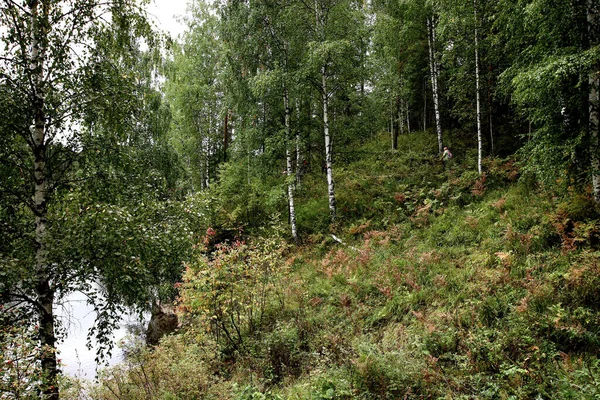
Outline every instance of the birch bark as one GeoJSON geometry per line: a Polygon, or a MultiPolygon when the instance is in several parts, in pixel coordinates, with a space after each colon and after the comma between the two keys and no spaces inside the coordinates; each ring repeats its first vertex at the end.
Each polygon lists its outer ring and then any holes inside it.
{"type": "Polygon", "coordinates": [[[30,146],[34,156],[33,168],[34,182],[33,211],[35,215],[35,260],[37,305],[39,310],[39,330],[42,349],[41,365],[44,379],[43,393],[46,398],[54,400],[59,398],[57,378],[58,374],[56,351],[55,318],[53,312],[55,291],[50,280],[50,266],[48,262],[47,242],[48,183],[47,156],[46,152],[48,143],[46,117],[46,103],[44,81],[47,35],[49,27],[49,3],[37,0],[31,0],[29,4],[32,33],[30,55],[30,66],[32,74],[31,89],[33,96],[33,125],[30,129],[31,137],[30,146]]]}
{"type": "Polygon", "coordinates": [[[295,139],[296,166],[296,185],[300,185],[302,170],[304,167],[302,164],[301,142],[300,129],[298,129],[300,118],[300,102],[298,98],[296,98],[296,115],[297,119],[295,139]]]}
{"type": "Polygon", "coordinates": [[[490,154],[493,156],[495,153],[494,137],[493,128],[493,116],[492,111],[493,111],[491,95],[492,79],[492,74],[493,68],[491,63],[488,68],[488,83],[487,96],[488,118],[489,125],[490,145],[490,154]]]}
{"type": "MultiPolygon", "coordinates": [[[[592,141],[591,146],[591,158],[593,195],[596,202],[600,203],[600,153],[599,130],[600,126],[599,109],[600,103],[599,99],[600,71],[599,63],[596,63],[589,76],[589,94],[588,98],[589,106],[589,124],[590,136],[592,141]]],[[[598,38],[595,31],[598,31],[598,5],[596,0],[588,0],[587,17],[590,34],[590,45],[594,45],[598,43],[598,38]]]]}
{"type": "Polygon", "coordinates": [[[395,111],[396,112],[392,111],[391,125],[392,123],[392,150],[398,150],[398,143],[399,129],[401,129],[401,122],[402,124],[401,116],[401,112],[400,97],[397,95],[395,99],[395,111]],[[395,114],[395,119],[394,117],[395,114]]]}
{"type": "Polygon", "coordinates": [[[481,118],[480,95],[479,61],[478,40],[477,17],[477,2],[478,1],[474,0],[474,11],[475,27],[474,34],[475,56],[475,69],[476,91],[476,108],[477,128],[478,150],[478,161],[477,166],[479,175],[483,174],[482,173],[482,135],[481,118]]]}
{"type": "Polygon", "coordinates": [[[332,143],[329,128],[328,102],[327,79],[327,69],[326,65],[323,65],[321,70],[322,86],[323,116],[324,133],[325,141],[326,170],[328,189],[328,195],[330,214],[330,219],[332,223],[335,221],[336,213],[336,205],[334,185],[334,181],[332,171],[332,143]]]}
{"type": "Polygon", "coordinates": [[[433,17],[428,17],[427,22],[428,33],[429,55],[430,74],[432,86],[434,109],[439,151],[440,155],[443,151],[443,142],[440,113],[439,104],[439,91],[438,86],[439,70],[439,66],[436,60],[435,47],[435,25],[433,17]]]}
{"type": "Polygon", "coordinates": [[[292,237],[297,242],[297,236],[296,219],[294,201],[294,188],[292,176],[293,176],[292,161],[292,153],[290,149],[292,138],[290,120],[289,93],[287,87],[284,90],[284,94],[283,98],[284,102],[285,118],[286,146],[286,172],[288,188],[287,187],[288,195],[288,199],[289,213],[292,237]]]}
{"type": "MultiPolygon", "coordinates": [[[[321,86],[320,90],[322,98],[323,116],[323,125],[325,144],[325,162],[328,192],[328,199],[330,214],[330,222],[333,223],[336,219],[336,204],[332,164],[332,143],[329,126],[329,95],[327,82],[328,76],[327,65],[328,61],[326,58],[321,66],[321,86]]],[[[323,43],[326,38],[326,33],[325,28],[326,24],[327,12],[327,8],[320,8],[318,1],[315,1],[315,14],[317,35],[323,43]]]]}
{"type": "Polygon", "coordinates": [[[410,119],[409,108],[408,102],[405,102],[405,115],[406,119],[407,133],[411,133],[410,123],[410,119]]]}

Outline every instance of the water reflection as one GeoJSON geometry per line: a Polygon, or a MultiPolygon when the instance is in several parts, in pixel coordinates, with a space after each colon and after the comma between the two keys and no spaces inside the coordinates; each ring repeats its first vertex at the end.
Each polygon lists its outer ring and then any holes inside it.
{"type": "MultiPolygon", "coordinates": [[[[95,379],[97,367],[103,368],[103,365],[98,366],[95,361],[97,345],[88,350],[86,345],[88,332],[95,322],[96,315],[92,306],[88,305],[86,296],[80,292],[75,292],[69,296],[65,304],[56,310],[59,318],[67,329],[67,338],[58,345],[58,350],[63,372],[71,376],[88,379],[95,379]]],[[[113,341],[115,345],[112,352],[112,357],[107,361],[107,365],[113,365],[121,361],[123,356],[121,350],[116,344],[127,336],[128,332],[127,326],[143,323],[135,316],[126,314],[120,324],[120,328],[113,333],[113,341]]]]}

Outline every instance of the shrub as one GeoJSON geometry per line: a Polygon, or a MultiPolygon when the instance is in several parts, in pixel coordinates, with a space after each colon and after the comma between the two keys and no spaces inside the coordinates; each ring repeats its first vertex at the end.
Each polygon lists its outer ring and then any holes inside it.
{"type": "Polygon", "coordinates": [[[13,399],[35,399],[38,395],[37,391],[40,384],[41,370],[38,360],[40,359],[42,350],[37,342],[37,328],[29,328],[17,319],[12,319],[13,313],[16,317],[14,310],[6,310],[0,305],[0,355],[0,398],[13,399]]]}
{"type": "Polygon", "coordinates": [[[319,198],[306,199],[297,203],[299,203],[296,209],[296,213],[299,229],[303,235],[322,232],[327,232],[330,220],[327,198],[323,196],[319,198]]]}
{"type": "Polygon", "coordinates": [[[206,350],[194,343],[186,342],[182,336],[167,336],[151,353],[142,342],[129,342],[125,350],[126,356],[123,362],[100,372],[99,383],[89,388],[89,397],[95,400],[99,400],[186,399],[197,399],[204,398],[210,391],[217,379],[211,370],[210,363],[206,350]]]}
{"type": "Polygon", "coordinates": [[[187,266],[180,288],[178,306],[181,313],[182,324],[189,327],[200,326],[218,344],[223,355],[233,357],[235,352],[243,347],[246,336],[258,329],[265,320],[281,277],[286,268],[283,262],[282,255],[286,246],[280,237],[265,238],[257,244],[251,244],[237,240],[229,244],[220,244],[210,258],[204,256],[187,266]]]}
{"type": "MultiPolygon", "coordinates": [[[[366,398],[379,399],[391,399],[406,398],[423,394],[424,380],[422,372],[425,368],[424,363],[413,357],[407,352],[400,351],[392,352],[382,352],[373,345],[369,344],[360,344],[357,350],[358,357],[352,361],[353,373],[353,379],[358,391],[366,398]]],[[[435,391],[429,386],[429,394],[434,395],[435,391]]]]}

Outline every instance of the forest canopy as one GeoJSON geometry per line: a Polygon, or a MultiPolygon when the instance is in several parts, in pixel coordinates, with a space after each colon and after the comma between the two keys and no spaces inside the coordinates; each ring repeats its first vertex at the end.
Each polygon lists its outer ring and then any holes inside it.
{"type": "MultiPolygon", "coordinates": [[[[460,208],[496,184],[515,181],[586,203],[593,210],[600,201],[599,91],[600,79],[600,4],[593,0],[371,0],[257,0],[189,1],[183,34],[174,39],[152,27],[142,3],[135,0],[4,0],[0,5],[0,178],[0,342],[12,351],[15,336],[22,338],[33,362],[25,369],[37,379],[23,383],[9,364],[0,365],[0,392],[17,398],[29,390],[50,399],[58,399],[60,368],[55,347],[65,333],[54,311],[73,291],[85,292],[99,317],[90,334],[110,353],[110,335],[125,308],[145,312],[160,303],[171,303],[182,294],[217,309],[215,344],[227,337],[221,356],[231,358],[245,346],[242,331],[258,330],[255,315],[242,319],[243,307],[234,301],[223,311],[204,296],[216,278],[266,313],[266,303],[256,304],[258,293],[279,295],[268,273],[287,270],[268,255],[285,257],[289,245],[301,246],[332,234],[336,244],[347,245],[337,235],[354,237],[368,227],[385,230],[406,222],[416,229],[429,225],[428,215],[442,215],[450,204],[460,208]],[[247,292],[220,271],[198,277],[221,260],[256,292],[247,292]],[[181,286],[181,282],[203,284],[202,294],[181,286]],[[251,238],[268,237],[263,244],[251,244],[251,238]],[[261,265],[247,275],[243,268],[261,265]]],[[[564,248],[578,248],[576,220],[567,218],[555,228],[564,248]]],[[[585,219],[586,243],[593,246],[596,226],[585,219]]]]}

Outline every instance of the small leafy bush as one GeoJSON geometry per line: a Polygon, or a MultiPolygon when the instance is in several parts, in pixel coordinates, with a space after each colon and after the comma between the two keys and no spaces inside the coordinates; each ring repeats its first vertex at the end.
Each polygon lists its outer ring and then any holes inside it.
{"type": "Polygon", "coordinates": [[[273,297],[278,289],[279,280],[286,268],[281,258],[286,246],[280,237],[265,238],[256,245],[237,240],[232,243],[223,243],[218,245],[215,252],[210,256],[199,257],[194,263],[187,265],[182,284],[178,284],[179,290],[178,304],[183,325],[191,327],[200,326],[220,347],[222,352],[230,357],[244,346],[246,336],[257,330],[267,317],[273,297]]]}

